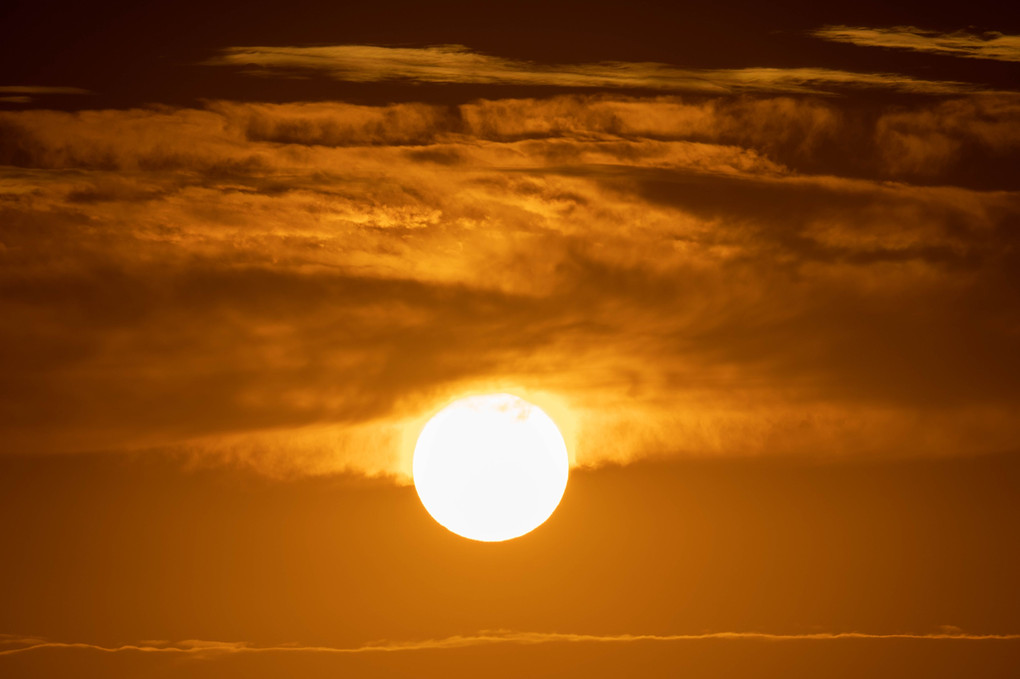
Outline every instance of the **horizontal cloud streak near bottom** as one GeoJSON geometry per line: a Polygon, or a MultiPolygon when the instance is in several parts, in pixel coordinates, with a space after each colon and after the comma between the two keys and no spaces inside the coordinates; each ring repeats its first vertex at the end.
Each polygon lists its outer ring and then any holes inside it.
{"type": "Polygon", "coordinates": [[[228,642],[189,640],[180,642],[150,642],[112,647],[86,643],[53,642],[36,639],[9,639],[2,643],[11,644],[30,642],[26,645],[0,651],[0,656],[47,649],[75,649],[96,651],[106,653],[136,652],[145,653],[176,653],[200,656],[227,653],[292,653],[351,654],[449,649],[494,644],[603,643],[693,641],[706,640],[817,641],[852,640],[945,640],[968,641],[1020,641],[1020,634],[971,634],[960,632],[944,632],[923,634],[905,633],[880,634],[856,632],[781,634],[758,632],[713,632],[698,634],[659,635],[649,634],[596,635],[584,634],[499,631],[487,631],[474,635],[457,635],[443,638],[416,641],[378,643],[349,647],[285,645],[265,646],[250,645],[244,642],[228,642]]]}

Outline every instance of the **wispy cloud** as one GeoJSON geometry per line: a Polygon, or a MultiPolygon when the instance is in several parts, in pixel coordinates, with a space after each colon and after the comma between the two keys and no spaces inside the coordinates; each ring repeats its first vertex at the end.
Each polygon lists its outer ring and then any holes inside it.
{"type": "Polygon", "coordinates": [[[19,94],[49,94],[78,95],[91,94],[90,90],[73,87],[46,86],[0,86],[0,93],[6,94],[10,93],[19,94]]]}
{"type": "Polygon", "coordinates": [[[867,47],[880,47],[946,55],[966,58],[994,60],[1020,63],[1020,36],[992,32],[976,33],[964,31],[946,33],[909,26],[901,26],[885,28],[873,28],[838,25],[831,25],[812,31],[812,35],[821,39],[867,47]]]}
{"type": "Polygon", "coordinates": [[[620,88],[719,94],[744,92],[829,93],[848,88],[875,88],[922,94],[942,95],[972,91],[979,88],[960,82],[923,80],[891,73],[861,73],[821,68],[686,69],[662,63],[617,61],[582,64],[542,64],[481,54],[459,45],[404,48],[361,45],[338,45],[334,46],[240,46],[227,48],[205,64],[243,67],[251,75],[302,76],[312,71],[341,81],[358,82],[400,81],[430,83],[541,86],[576,88],[620,88]]]}
{"type": "Polygon", "coordinates": [[[227,654],[350,654],[393,653],[429,650],[443,650],[503,644],[531,645],[584,643],[591,644],[615,644],[641,642],[679,642],[715,640],[783,642],[861,640],[885,641],[908,640],[937,641],[1019,641],[1020,634],[972,634],[961,632],[915,633],[869,633],[853,632],[785,634],[758,632],[716,632],[668,635],[644,634],[607,635],[510,631],[498,630],[469,635],[460,635],[416,641],[380,642],[351,647],[291,644],[277,645],[256,645],[243,642],[229,642],[194,640],[175,642],[152,641],[118,646],[108,646],[86,643],[41,641],[35,638],[26,638],[22,646],[13,636],[0,644],[16,646],[0,650],[0,656],[55,649],[71,649],[110,653],[129,653],[183,654],[200,657],[227,654]]]}
{"type": "Polygon", "coordinates": [[[44,86],[0,86],[0,102],[23,104],[33,103],[41,95],[78,95],[93,94],[88,90],[74,87],[44,86]]]}

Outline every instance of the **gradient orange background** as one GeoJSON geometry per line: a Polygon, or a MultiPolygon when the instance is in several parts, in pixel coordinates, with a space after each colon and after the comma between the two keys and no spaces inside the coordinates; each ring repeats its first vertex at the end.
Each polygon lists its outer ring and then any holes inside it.
{"type": "Polygon", "coordinates": [[[328,3],[7,3],[0,12],[0,508],[4,521],[0,578],[0,673],[4,676],[514,676],[1013,677],[1020,671],[1020,456],[1020,93],[1020,24],[1002,5],[852,4],[328,3]],[[559,509],[535,532],[508,543],[478,544],[447,532],[426,514],[410,482],[410,451],[426,418],[460,395],[513,391],[541,405],[561,424],[572,458],[571,478],[559,509]]]}

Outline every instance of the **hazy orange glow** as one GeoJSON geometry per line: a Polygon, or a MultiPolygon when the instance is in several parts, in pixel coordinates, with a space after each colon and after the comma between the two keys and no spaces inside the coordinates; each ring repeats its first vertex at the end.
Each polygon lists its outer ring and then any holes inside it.
{"type": "Polygon", "coordinates": [[[895,679],[1020,676],[1020,138],[1020,21],[1002,0],[639,2],[408,0],[150,0],[102,2],[0,2],[0,517],[0,678],[443,677],[895,679]]]}

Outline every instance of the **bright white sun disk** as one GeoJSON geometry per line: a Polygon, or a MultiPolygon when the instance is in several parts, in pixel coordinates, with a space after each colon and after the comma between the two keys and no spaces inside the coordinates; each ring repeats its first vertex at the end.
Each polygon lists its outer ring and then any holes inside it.
{"type": "Polygon", "coordinates": [[[555,510],[566,488],[569,462],[565,441],[552,419],[538,407],[510,394],[492,394],[461,399],[444,408],[428,422],[419,436],[413,457],[413,479],[420,499],[431,516],[452,532],[471,539],[490,542],[507,540],[524,535],[543,523],[555,510]]]}

